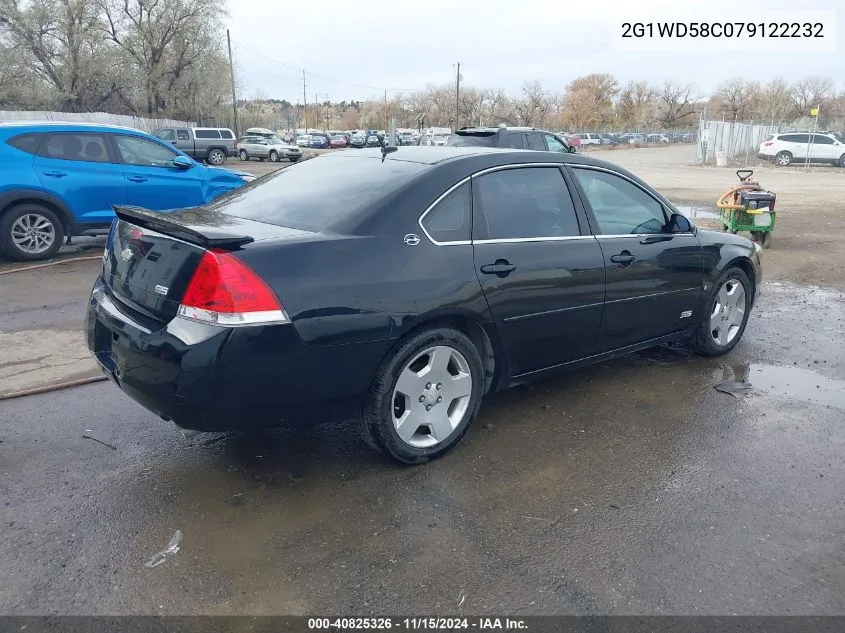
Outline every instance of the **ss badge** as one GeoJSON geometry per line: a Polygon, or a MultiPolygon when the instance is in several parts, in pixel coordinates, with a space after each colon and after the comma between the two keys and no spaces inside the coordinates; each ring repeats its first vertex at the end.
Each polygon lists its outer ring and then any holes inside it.
{"type": "Polygon", "coordinates": [[[169,291],[169,287],[168,287],[161,285],[156,285],[154,288],[154,292],[157,294],[166,296],[167,295],[169,291]]]}
{"type": "Polygon", "coordinates": [[[691,310],[689,311],[683,311],[680,316],[681,319],[686,318],[688,318],[692,316],[692,312],[691,310]]]}

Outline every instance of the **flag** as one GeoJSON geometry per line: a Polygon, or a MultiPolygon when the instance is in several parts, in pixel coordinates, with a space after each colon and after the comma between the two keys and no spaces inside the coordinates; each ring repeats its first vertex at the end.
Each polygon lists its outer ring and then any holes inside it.
{"type": "Polygon", "coordinates": [[[815,117],[818,116],[819,112],[819,108],[817,107],[815,108],[811,108],[810,111],[810,115],[815,117]]]}

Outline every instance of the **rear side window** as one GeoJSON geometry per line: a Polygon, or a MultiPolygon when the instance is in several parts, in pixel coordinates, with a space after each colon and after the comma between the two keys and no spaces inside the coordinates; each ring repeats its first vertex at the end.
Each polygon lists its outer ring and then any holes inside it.
{"type": "Polygon", "coordinates": [[[503,147],[506,147],[516,149],[526,149],[525,136],[527,136],[523,133],[516,133],[512,132],[506,134],[505,137],[503,147]]]}
{"type": "Polygon", "coordinates": [[[43,140],[44,136],[43,134],[23,134],[11,138],[6,141],[8,145],[25,152],[32,154],[36,154],[43,140]]]}
{"type": "Polygon", "coordinates": [[[447,142],[447,146],[456,147],[469,147],[473,146],[480,147],[494,147],[496,144],[496,133],[468,133],[470,134],[455,133],[450,136],[447,142]]]}
{"type": "Polygon", "coordinates": [[[471,191],[469,183],[465,183],[450,193],[433,207],[424,218],[422,224],[428,234],[434,241],[442,243],[446,242],[465,241],[470,239],[471,231],[471,191]]]}
{"type": "Polygon", "coordinates": [[[428,165],[397,160],[385,160],[362,157],[321,156],[286,167],[225,195],[209,206],[212,211],[256,221],[310,231],[319,231],[352,217],[373,206],[395,190],[430,168],[428,165]]]}
{"type": "Polygon", "coordinates": [[[105,139],[102,135],[81,133],[62,133],[49,135],[46,141],[40,149],[39,155],[48,158],[89,162],[109,162],[109,157],[105,139]]]}
{"type": "Polygon", "coordinates": [[[186,129],[177,129],[176,132],[177,136],[177,140],[190,140],[190,135],[188,130],[186,129]]]}
{"type": "Polygon", "coordinates": [[[194,133],[196,138],[203,139],[221,139],[220,134],[218,130],[195,129],[194,133]]]}
{"type": "Polygon", "coordinates": [[[489,239],[551,238],[581,235],[576,213],[569,191],[558,167],[532,167],[496,171],[477,178],[478,197],[486,224],[486,232],[489,239]]]}
{"type": "Polygon", "coordinates": [[[233,139],[234,137],[232,132],[228,130],[221,130],[220,133],[221,138],[226,139],[233,139]]]}

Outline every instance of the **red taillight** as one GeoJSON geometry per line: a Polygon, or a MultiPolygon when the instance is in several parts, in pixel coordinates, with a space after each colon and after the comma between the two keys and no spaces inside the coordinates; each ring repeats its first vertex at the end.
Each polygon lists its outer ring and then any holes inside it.
{"type": "Polygon", "coordinates": [[[766,147],[770,146],[774,144],[774,143],[770,141],[768,142],[764,142],[762,145],[766,147]]]}
{"type": "Polygon", "coordinates": [[[179,315],[194,320],[228,326],[289,322],[281,303],[266,283],[243,262],[228,252],[212,249],[204,253],[189,283],[179,308],[179,315]]]}

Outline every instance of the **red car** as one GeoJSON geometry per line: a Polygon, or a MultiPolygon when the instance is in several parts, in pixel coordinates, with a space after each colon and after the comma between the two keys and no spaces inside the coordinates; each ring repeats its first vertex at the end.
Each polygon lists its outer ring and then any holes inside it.
{"type": "Polygon", "coordinates": [[[344,135],[340,134],[336,134],[331,137],[330,142],[330,148],[343,148],[347,147],[349,143],[349,139],[344,135]]]}
{"type": "Polygon", "coordinates": [[[566,136],[567,141],[572,147],[580,148],[581,144],[581,140],[579,135],[575,134],[571,134],[566,136]]]}

